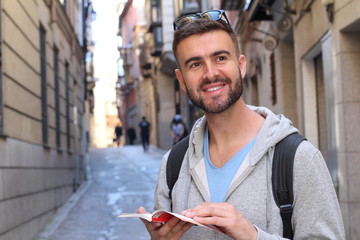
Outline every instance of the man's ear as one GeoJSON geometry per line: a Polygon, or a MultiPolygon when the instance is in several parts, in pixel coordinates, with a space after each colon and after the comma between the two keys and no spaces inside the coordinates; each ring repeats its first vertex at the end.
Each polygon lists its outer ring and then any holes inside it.
{"type": "Polygon", "coordinates": [[[180,86],[183,91],[186,92],[186,87],[185,83],[183,79],[182,73],[180,69],[175,69],[175,73],[180,86]]]}
{"type": "Polygon", "coordinates": [[[245,56],[241,54],[238,60],[239,64],[239,66],[241,73],[242,78],[244,78],[246,74],[246,58],[245,56]]]}

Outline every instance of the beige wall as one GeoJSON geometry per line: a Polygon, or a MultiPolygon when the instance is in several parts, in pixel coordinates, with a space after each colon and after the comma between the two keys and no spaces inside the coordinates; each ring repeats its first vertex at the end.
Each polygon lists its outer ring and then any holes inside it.
{"type": "Polygon", "coordinates": [[[319,54],[323,54],[324,74],[325,86],[326,90],[328,135],[328,151],[324,156],[329,156],[326,160],[335,185],[338,190],[338,195],[344,220],[347,239],[360,239],[360,232],[358,228],[360,221],[360,191],[357,185],[360,168],[360,149],[357,143],[360,133],[357,125],[360,118],[360,83],[359,79],[360,49],[360,31],[359,16],[360,2],[353,0],[336,0],[335,7],[334,23],[330,23],[326,15],[325,8],[320,1],[315,1],[309,13],[305,14],[298,22],[294,29],[296,75],[298,90],[298,96],[301,96],[301,107],[299,111],[299,121],[303,123],[304,132],[306,136],[316,147],[319,143],[318,134],[316,101],[315,82],[314,57],[319,54]],[[351,25],[352,31],[346,30],[351,25]],[[332,153],[334,161],[330,160],[332,153]]]}
{"type": "MultiPolygon", "coordinates": [[[[325,131],[318,124],[317,98],[315,68],[314,58],[320,55],[322,56],[325,100],[326,142],[327,150],[323,154],[338,193],[339,200],[344,220],[347,239],[360,239],[360,191],[358,187],[360,168],[360,150],[358,142],[360,135],[358,124],[360,117],[360,17],[360,0],[335,0],[334,11],[334,22],[329,22],[325,8],[321,0],[309,1],[295,0],[291,7],[295,8],[297,14],[291,16],[293,20],[293,26],[291,40],[282,37],[283,33],[277,30],[275,21],[263,21],[252,25],[279,38],[278,47],[273,51],[266,50],[260,41],[251,41],[241,38],[244,52],[250,65],[250,60],[259,59],[260,67],[255,72],[258,79],[258,104],[268,107],[277,113],[283,113],[292,120],[294,124],[307,139],[316,146],[320,147],[320,130],[325,131]],[[275,53],[276,65],[276,76],[277,104],[271,105],[269,55],[275,53]],[[308,5],[308,11],[300,11],[308,5]]],[[[254,85],[248,82],[244,95],[247,102],[251,104],[254,99],[254,85]]],[[[253,31],[250,36],[262,40],[266,35],[253,31]]],[[[253,66],[248,66],[248,74],[252,75],[253,66]]]]}
{"type": "Polygon", "coordinates": [[[150,123],[151,124],[150,139],[150,144],[157,146],[157,138],[158,130],[156,122],[156,110],[155,96],[156,96],[152,78],[145,78],[147,79],[142,79],[138,84],[137,88],[138,98],[139,111],[141,115],[137,117],[139,117],[139,121],[133,124],[138,134],[137,135],[140,141],[141,137],[139,130],[138,124],[141,120],[142,116],[145,116],[150,123]]]}
{"type": "Polygon", "coordinates": [[[1,178],[0,195],[0,239],[33,239],[44,226],[56,209],[62,205],[72,193],[74,155],[68,154],[59,155],[56,150],[44,151],[43,147],[23,141],[7,138],[6,140],[0,139],[0,155],[1,163],[0,174],[1,178]]]}
{"type": "Polygon", "coordinates": [[[174,99],[174,82],[175,76],[173,77],[166,75],[159,70],[158,70],[156,75],[154,77],[157,82],[157,87],[156,85],[157,90],[158,112],[158,123],[157,121],[158,129],[158,146],[163,149],[169,149],[172,147],[172,143],[170,131],[170,125],[172,120],[175,115],[174,99]]]}
{"type": "Polygon", "coordinates": [[[360,168],[360,149],[358,144],[358,140],[360,135],[360,131],[358,124],[360,117],[360,69],[358,64],[360,64],[360,32],[356,33],[347,33],[339,34],[337,41],[338,48],[335,60],[339,72],[335,78],[335,83],[337,95],[336,104],[338,123],[337,133],[339,140],[338,153],[339,171],[340,201],[342,208],[349,238],[348,239],[360,239],[360,231],[358,227],[360,223],[360,191],[358,187],[360,168]]]}
{"type": "MultiPolygon", "coordinates": [[[[77,36],[73,31],[69,21],[62,6],[55,0],[50,1],[38,0],[18,0],[16,1],[1,1],[1,30],[2,74],[1,78],[3,89],[1,93],[3,101],[2,113],[4,121],[0,141],[0,239],[8,239],[27,240],[36,237],[54,213],[69,197],[73,191],[73,182],[75,178],[75,160],[82,161],[85,152],[80,147],[85,139],[81,135],[85,130],[82,119],[84,118],[83,97],[84,89],[82,67],[83,57],[79,39],[83,40],[80,33],[78,18],[76,27],[78,31],[77,36]],[[48,128],[49,146],[43,146],[42,131],[41,86],[40,53],[39,27],[41,23],[46,30],[47,92],[48,128]],[[61,146],[57,148],[55,138],[56,127],[55,118],[54,76],[53,65],[53,49],[55,45],[59,50],[59,89],[61,146]],[[71,147],[67,148],[66,113],[65,61],[69,64],[69,75],[70,129],[71,147]]],[[[79,16],[78,7],[72,10],[72,20],[75,21],[75,15],[79,16]]]]}
{"type": "MultiPolygon", "coordinates": [[[[243,52],[247,59],[247,77],[244,92],[244,98],[247,104],[264,106],[279,114],[283,114],[292,120],[293,124],[298,127],[296,97],[296,89],[295,68],[293,43],[286,41],[279,41],[278,46],[274,51],[267,50],[262,42],[248,41],[243,42],[241,47],[243,52]],[[276,104],[272,103],[271,73],[270,58],[271,54],[274,54],[275,69],[276,104]],[[250,78],[255,76],[257,79],[257,89],[253,89],[255,88],[250,78]]],[[[261,29],[266,29],[263,31],[270,31],[270,27],[268,23],[264,23],[258,27],[261,29]]],[[[264,33],[254,32],[254,38],[261,39],[264,37],[264,33]]]]}

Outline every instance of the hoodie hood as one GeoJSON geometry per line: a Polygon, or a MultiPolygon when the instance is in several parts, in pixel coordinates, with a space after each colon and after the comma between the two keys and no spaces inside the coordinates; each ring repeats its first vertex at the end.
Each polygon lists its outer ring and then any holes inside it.
{"type": "MultiPolygon", "coordinates": [[[[274,149],[275,145],[287,136],[293,133],[298,132],[298,129],[294,127],[291,121],[282,114],[276,115],[268,109],[264,107],[257,107],[249,106],[250,109],[261,115],[265,118],[265,121],[259,132],[257,136],[256,141],[251,152],[257,155],[253,155],[250,159],[254,161],[258,161],[261,157],[269,151],[269,149],[274,149]]],[[[256,162],[252,162],[252,164],[256,164],[256,162]]]]}
{"type": "MultiPolygon", "coordinates": [[[[264,117],[265,119],[264,123],[259,132],[250,154],[255,154],[250,157],[251,161],[251,165],[255,165],[269,150],[274,148],[277,143],[287,136],[293,133],[298,132],[298,129],[293,126],[291,121],[282,114],[276,115],[270,110],[264,107],[247,106],[252,110],[264,117]]],[[[193,152],[197,157],[192,159],[200,159],[202,155],[203,138],[204,130],[206,123],[206,117],[204,116],[195,123],[190,135],[191,135],[192,143],[189,147],[190,152],[193,152]]],[[[189,166],[193,166],[197,164],[197,162],[192,162],[189,166]]]]}

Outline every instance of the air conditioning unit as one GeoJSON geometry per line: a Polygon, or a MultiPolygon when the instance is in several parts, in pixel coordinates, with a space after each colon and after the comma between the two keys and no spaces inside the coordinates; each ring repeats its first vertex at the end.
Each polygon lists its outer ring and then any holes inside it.
{"type": "Polygon", "coordinates": [[[273,36],[271,36],[269,35],[265,37],[263,41],[264,47],[268,50],[272,51],[277,48],[278,43],[277,39],[273,36]]]}
{"type": "Polygon", "coordinates": [[[279,21],[277,25],[278,29],[282,32],[286,32],[290,31],[293,25],[292,19],[288,16],[284,15],[279,21]]]}

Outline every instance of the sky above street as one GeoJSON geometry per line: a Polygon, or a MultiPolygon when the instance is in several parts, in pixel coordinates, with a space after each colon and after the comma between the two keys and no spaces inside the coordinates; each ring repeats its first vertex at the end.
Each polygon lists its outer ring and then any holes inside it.
{"type": "Polygon", "coordinates": [[[114,81],[114,77],[117,78],[117,61],[119,57],[119,53],[117,49],[118,41],[117,35],[118,27],[118,22],[119,16],[126,1],[122,0],[93,0],[93,4],[96,15],[96,21],[93,22],[92,27],[93,35],[93,39],[95,43],[94,58],[94,64],[95,68],[94,73],[94,77],[99,80],[114,81]]]}

